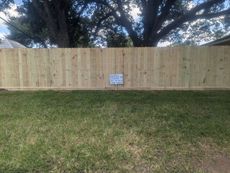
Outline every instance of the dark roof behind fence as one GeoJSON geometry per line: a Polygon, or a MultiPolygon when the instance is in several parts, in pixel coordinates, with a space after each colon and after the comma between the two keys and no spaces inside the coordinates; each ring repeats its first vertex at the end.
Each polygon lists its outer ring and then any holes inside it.
{"type": "Polygon", "coordinates": [[[226,36],[222,38],[208,43],[204,44],[206,46],[210,46],[221,45],[225,46],[223,45],[230,45],[230,35],[226,36]]]}

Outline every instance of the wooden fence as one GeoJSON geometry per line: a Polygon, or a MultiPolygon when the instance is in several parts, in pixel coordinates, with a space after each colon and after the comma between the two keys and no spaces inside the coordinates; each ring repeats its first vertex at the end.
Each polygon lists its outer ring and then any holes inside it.
{"type": "Polygon", "coordinates": [[[88,48],[84,49],[0,49],[0,88],[15,90],[34,90],[51,89],[76,90],[80,89],[85,90],[101,90],[105,89],[136,90],[144,90],[173,89],[181,90],[208,89],[230,89],[230,47],[186,47],[164,48],[128,48],[92,49],[88,48]],[[109,80],[109,75],[119,73],[124,74],[124,85],[118,86],[111,86],[109,80]]]}

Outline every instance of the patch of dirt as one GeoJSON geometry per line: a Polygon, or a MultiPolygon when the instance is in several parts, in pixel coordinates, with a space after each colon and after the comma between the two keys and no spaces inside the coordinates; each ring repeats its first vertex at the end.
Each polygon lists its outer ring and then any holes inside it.
{"type": "Polygon", "coordinates": [[[218,146],[211,138],[204,138],[200,140],[199,145],[198,147],[200,151],[198,156],[197,161],[194,165],[193,163],[194,168],[199,168],[199,171],[201,171],[205,173],[230,173],[230,158],[229,151],[223,148],[218,146]]]}
{"type": "Polygon", "coordinates": [[[228,156],[224,155],[220,155],[216,157],[209,160],[205,160],[202,164],[202,168],[205,172],[210,173],[230,173],[230,158],[228,156]]]}
{"type": "Polygon", "coordinates": [[[134,169],[136,173],[149,173],[153,172],[151,166],[147,164],[143,163],[141,164],[140,164],[136,166],[135,167],[134,169]]]}

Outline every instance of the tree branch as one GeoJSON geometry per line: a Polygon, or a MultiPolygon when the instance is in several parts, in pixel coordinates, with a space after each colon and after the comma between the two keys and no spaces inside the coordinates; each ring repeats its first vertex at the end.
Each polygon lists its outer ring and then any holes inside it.
{"type": "MultiPolygon", "coordinates": [[[[159,34],[157,34],[157,39],[160,39],[166,35],[171,31],[179,27],[184,23],[190,21],[194,21],[200,19],[208,19],[217,17],[222,16],[228,14],[230,14],[230,9],[226,9],[228,10],[221,11],[221,12],[204,14],[198,15],[193,15],[190,13],[189,13],[178,19],[174,21],[167,26],[161,30],[159,34]]],[[[195,13],[197,12],[193,10],[193,13],[195,13]]]]}
{"type": "Polygon", "coordinates": [[[107,1],[101,0],[89,0],[86,2],[95,2],[105,6],[110,10],[111,10],[111,13],[113,17],[114,17],[117,22],[118,23],[126,29],[129,34],[129,35],[134,43],[134,45],[138,45],[142,42],[141,41],[138,36],[136,32],[133,30],[132,23],[128,20],[126,15],[123,9],[122,1],[121,0],[117,0],[118,8],[119,9],[114,9],[107,1]],[[118,10],[120,13],[120,17],[117,13],[118,10]]]}
{"type": "Polygon", "coordinates": [[[162,25],[163,23],[167,18],[170,13],[170,11],[172,7],[175,3],[177,0],[167,0],[166,4],[165,5],[162,9],[161,12],[162,10],[162,12],[158,18],[156,23],[155,24],[155,25],[152,29],[154,30],[151,32],[156,33],[162,25]]]}
{"type": "Polygon", "coordinates": [[[133,27],[131,21],[129,21],[125,13],[125,12],[122,7],[123,7],[121,0],[117,0],[118,6],[118,11],[120,12],[120,16],[117,15],[116,11],[113,12],[113,14],[116,20],[126,29],[129,34],[129,35],[134,43],[134,45],[138,45],[142,42],[141,41],[138,36],[138,35],[133,29],[133,27]]]}
{"type": "Polygon", "coordinates": [[[104,16],[105,17],[100,18],[96,25],[96,29],[95,33],[98,33],[100,27],[103,21],[107,19],[112,16],[112,12],[109,13],[104,16]]]}

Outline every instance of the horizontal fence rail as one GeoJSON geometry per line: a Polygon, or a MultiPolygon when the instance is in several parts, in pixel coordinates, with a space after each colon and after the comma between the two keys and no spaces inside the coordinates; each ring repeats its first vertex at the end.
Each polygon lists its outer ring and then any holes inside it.
{"type": "Polygon", "coordinates": [[[164,48],[115,48],[101,49],[91,48],[69,49],[0,49],[0,88],[15,90],[47,90],[51,89],[70,90],[105,90],[103,89],[120,90],[183,90],[208,89],[230,89],[230,46],[224,46],[222,47],[186,47],[164,48]],[[111,85],[109,79],[110,74],[123,74],[124,78],[124,85],[111,85]]]}

